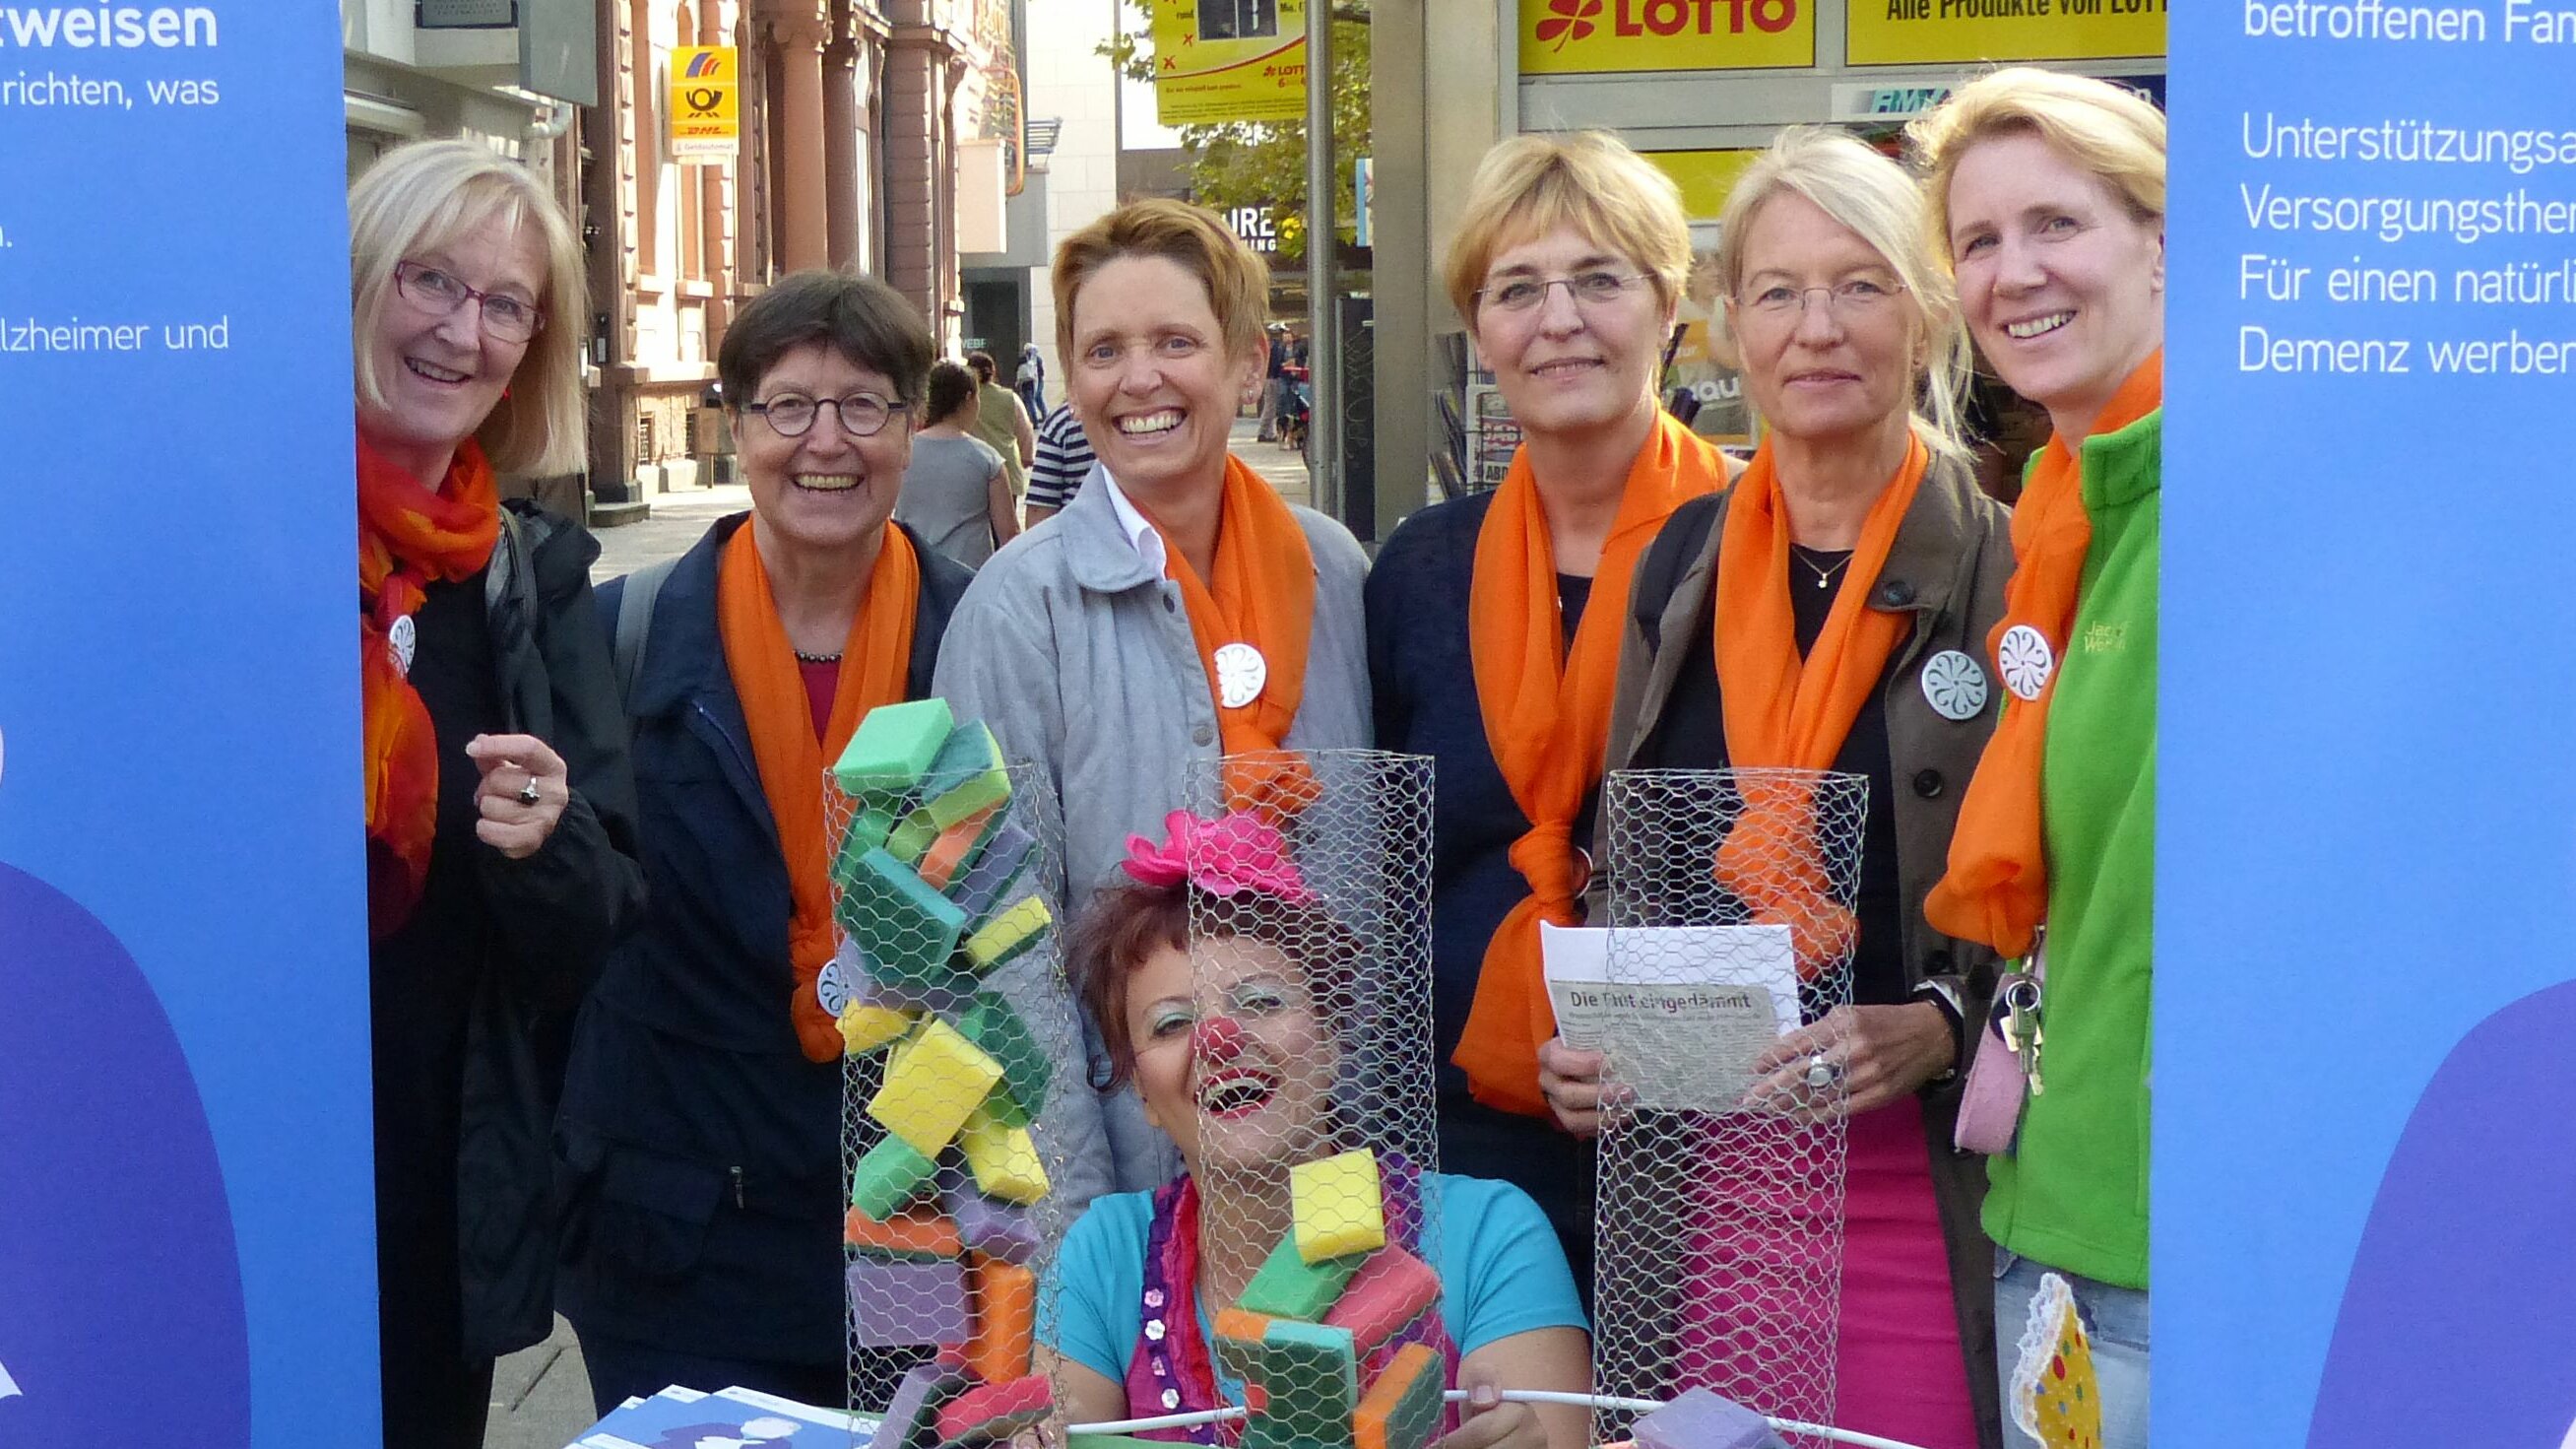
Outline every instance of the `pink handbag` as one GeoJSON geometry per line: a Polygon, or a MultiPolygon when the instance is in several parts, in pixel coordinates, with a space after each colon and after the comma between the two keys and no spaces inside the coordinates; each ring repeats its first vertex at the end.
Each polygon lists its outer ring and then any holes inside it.
{"type": "Polygon", "coordinates": [[[1989,1155],[2009,1155],[2015,1147],[2023,1109],[2031,1092],[2027,1063],[2036,1057],[2029,1044],[2014,1039],[2018,1032],[2039,1030],[2045,970],[2044,939],[2033,953],[2031,970],[2004,973],[1997,984],[1965,1083],[1954,1126],[1954,1143],[1960,1150],[1989,1155]]]}

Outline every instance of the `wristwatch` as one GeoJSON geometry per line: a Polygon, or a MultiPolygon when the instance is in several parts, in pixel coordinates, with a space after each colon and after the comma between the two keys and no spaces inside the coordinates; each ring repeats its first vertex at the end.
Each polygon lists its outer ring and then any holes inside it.
{"type": "Polygon", "coordinates": [[[1946,979],[1930,978],[1918,983],[1909,994],[1909,1001],[1917,1002],[1928,1001],[1936,1005],[1947,1019],[1951,1032],[1954,1048],[1953,1061],[1949,1068],[1926,1084],[1939,1085],[1955,1079],[1965,1064],[1968,1043],[1963,1003],[1955,985],[1946,979]]]}

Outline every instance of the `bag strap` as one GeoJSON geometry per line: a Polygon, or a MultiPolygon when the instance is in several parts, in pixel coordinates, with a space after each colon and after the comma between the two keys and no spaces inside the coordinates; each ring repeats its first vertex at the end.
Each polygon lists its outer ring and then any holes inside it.
{"type": "Polygon", "coordinates": [[[1698,556],[1718,518],[1723,504],[1696,506],[1685,504],[1680,527],[1665,526],[1651,542],[1637,567],[1631,598],[1637,602],[1636,618],[1649,650],[1660,649],[1661,612],[1687,566],[1698,556]]]}
{"type": "Polygon", "coordinates": [[[636,682],[649,633],[656,597],[675,569],[678,559],[666,559],[628,574],[620,599],[613,637],[613,665],[621,699],[630,718],[635,712],[636,682]]]}

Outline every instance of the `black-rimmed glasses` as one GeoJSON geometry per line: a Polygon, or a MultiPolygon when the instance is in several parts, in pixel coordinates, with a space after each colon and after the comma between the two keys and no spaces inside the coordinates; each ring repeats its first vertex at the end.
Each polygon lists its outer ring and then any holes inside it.
{"type": "Polygon", "coordinates": [[[762,417],[771,429],[782,437],[800,437],[810,430],[824,405],[833,406],[840,428],[851,437],[868,437],[879,433],[894,415],[909,412],[909,404],[888,402],[870,394],[858,393],[839,398],[816,399],[793,393],[783,393],[760,402],[745,404],[742,411],[762,417]]]}
{"type": "Polygon", "coordinates": [[[507,294],[477,290],[443,270],[404,260],[394,266],[395,289],[405,300],[428,316],[448,317],[469,302],[478,303],[481,327],[493,339],[509,342],[527,342],[542,328],[545,314],[536,304],[507,294]]]}

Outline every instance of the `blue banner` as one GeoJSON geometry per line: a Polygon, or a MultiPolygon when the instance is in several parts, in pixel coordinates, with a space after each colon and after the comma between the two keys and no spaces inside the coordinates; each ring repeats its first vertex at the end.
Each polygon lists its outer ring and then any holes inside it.
{"type": "Polygon", "coordinates": [[[2399,6],[2371,0],[2236,0],[2173,7],[2171,268],[2153,1182],[2156,1443],[2186,1446],[2560,1446],[2576,1422],[2576,1000],[2567,934],[2576,851],[2576,635],[2566,628],[2568,555],[2576,514],[2565,436],[2576,390],[2576,12],[2518,0],[2399,6]]]}
{"type": "Polygon", "coordinates": [[[0,467],[0,1444],[355,1445],[377,1438],[376,1360],[343,123],[337,7],[321,4],[98,5],[0,4],[0,405],[10,456],[0,467]]]}

